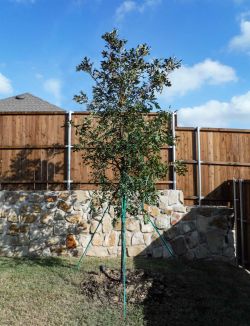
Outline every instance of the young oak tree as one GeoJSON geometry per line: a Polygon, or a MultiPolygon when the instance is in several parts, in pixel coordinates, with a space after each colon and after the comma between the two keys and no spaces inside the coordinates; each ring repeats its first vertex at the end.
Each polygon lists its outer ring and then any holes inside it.
{"type": "MultiPolygon", "coordinates": [[[[161,149],[164,145],[173,145],[175,141],[169,129],[171,114],[160,109],[156,96],[166,87],[172,86],[168,77],[171,72],[180,67],[180,62],[174,58],[160,59],[149,59],[150,51],[148,45],[144,44],[139,45],[135,48],[127,49],[125,46],[127,41],[118,37],[117,29],[102,36],[105,42],[105,48],[102,52],[102,60],[98,69],[93,64],[86,56],[76,69],[85,72],[94,80],[92,100],[88,101],[86,93],[82,92],[73,98],[79,103],[87,103],[87,109],[91,115],[76,127],[79,142],[75,147],[75,151],[83,151],[83,161],[91,166],[93,182],[99,184],[102,195],[102,200],[119,208],[117,212],[119,216],[126,211],[135,216],[139,213],[145,213],[143,204],[151,205],[157,203],[156,181],[166,177],[168,169],[168,164],[162,161],[160,153],[161,149]],[[153,111],[158,113],[153,115],[148,114],[153,111]]],[[[175,162],[176,173],[182,173],[186,170],[179,162],[175,162]]],[[[122,218],[122,236],[124,239],[125,221],[122,218]]],[[[122,253],[125,253],[124,242],[122,241],[122,253]]],[[[121,275],[124,271],[124,264],[123,257],[121,275]]]]}

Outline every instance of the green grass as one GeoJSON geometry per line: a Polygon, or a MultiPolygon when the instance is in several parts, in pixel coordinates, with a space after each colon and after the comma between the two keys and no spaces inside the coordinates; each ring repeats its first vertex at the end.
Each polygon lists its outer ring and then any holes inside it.
{"type": "MultiPolygon", "coordinates": [[[[27,326],[54,325],[88,325],[92,326],[99,325],[123,325],[121,306],[112,306],[105,302],[91,302],[81,293],[80,284],[87,271],[98,271],[99,265],[103,263],[110,268],[119,268],[121,262],[117,259],[95,259],[85,258],[79,270],[72,268],[77,261],[73,259],[60,259],[52,258],[32,260],[24,259],[0,258],[0,325],[23,325],[27,326]]],[[[250,275],[243,270],[226,264],[209,262],[184,264],[162,260],[128,259],[128,268],[139,268],[160,271],[168,275],[169,285],[173,293],[166,302],[160,305],[145,304],[128,306],[128,320],[124,325],[161,325],[175,326],[184,325],[188,326],[209,325],[213,326],[220,325],[250,326],[250,275]]]]}

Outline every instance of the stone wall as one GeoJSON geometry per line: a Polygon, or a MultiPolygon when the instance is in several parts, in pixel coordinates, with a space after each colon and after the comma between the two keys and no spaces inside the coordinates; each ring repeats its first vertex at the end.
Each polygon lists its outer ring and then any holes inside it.
{"type": "MultiPolygon", "coordinates": [[[[25,256],[29,255],[54,256],[67,255],[80,256],[85,248],[98,224],[107,206],[97,207],[93,210],[92,191],[76,191],[66,192],[50,191],[46,192],[0,191],[0,255],[11,256],[25,256]]],[[[166,190],[159,192],[159,201],[157,206],[147,207],[148,212],[159,231],[167,240],[175,255],[188,259],[221,259],[229,261],[234,261],[234,253],[233,236],[231,228],[232,210],[227,208],[213,207],[196,207],[186,208],[183,204],[183,195],[182,191],[166,190]]],[[[138,255],[158,257],[169,257],[170,253],[163,247],[160,239],[151,224],[144,224],[142,216],[135,217],[127,216],[127,255],[133,257],[138,255]]],[[[92,244],[87,252],[87,256],[118,256],[120,252],[120,219],[113,223],[116,214],[113,206],[106,213],[93,239],[92,244]]]]}

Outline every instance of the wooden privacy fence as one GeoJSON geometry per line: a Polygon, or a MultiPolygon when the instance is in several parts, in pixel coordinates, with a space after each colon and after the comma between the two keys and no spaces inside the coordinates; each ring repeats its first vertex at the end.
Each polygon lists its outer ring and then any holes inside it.
{"type": "MultiPolygon", "coordinates": [[[[0,112],[0,183],[1,189],[24,189],[28,190],[55,189],[93,189],[97,187],[90,182],[90,168],[83,165],[81,153],[72,151],[72,144],[77,143],[74,127],[67,123],[71,118],[76,125],[89,114],[85,113],[65,113],[61,112],[51,113],[34,112],[24,113],[6,113],[0,112]]],[[[203,128],[191,128],[177,127],[175,121],[177,115],[173,114],[172,125],[172,133],[178,137],[177,146],[161,148],[162,159],[167,162],[182,160],[186,163],[188,171],[185,176],[177,176],[171,167],[169,173],[164,180],[160,180],[157,184],[158,189],[176,188],[183,190],[186,204],[202,203],[211,204],[223,204],[232,202],[232,194],[231,184],[227,180],[238,179],[250,179],[250,130],[203,128]]]]}
{"type": "Polygon", "coordinates": [[[241,180],[234,180],[233,183],[234,212],[235,217],[236,249],[236,255],[238,262],[238,264],[249,269],[250,267],[250,180],[245,180],[239,179],[241,180]]]}

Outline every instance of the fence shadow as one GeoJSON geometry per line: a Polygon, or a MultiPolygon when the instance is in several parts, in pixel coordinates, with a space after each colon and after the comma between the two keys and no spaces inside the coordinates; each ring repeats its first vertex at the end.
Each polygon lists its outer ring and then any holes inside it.
{"type": "Polygon", "coordinates": [[[212,191],[204,197],[205,198],[201,200],[202,205],[207,205],[212,206],[210,205],[217,206],[231,206],[232,208],[233,200],[233,181],[231,180],[227,180],[222,183],[212,191]]]}
{"type": "MultiPolygon", "coordinates": [[[[144,325],[152,326],[157,325],[168,326],[172,325],[176,326],[189,325],[195,326],[206,325],[248,325],[250,316],[250,304],[246,299],[250,293],[250,275],[245,271],[225,263],[199,261],[190,263],[172,262],[166,260],[164,269],[162,268],[160,273],[151,273],[151,286],[143,303],[144,321],[144,325]]],[[[135,258],[135,263],[138,268],[143,268],[139,258],[135,258]]]]}
{"type": "Polygon", "coordinates": [[[64,162],[60,160],[56,161],[56,156],[64,153],[64,149],[58,144],[54,144],[48,149],[40,149],[40,153],[34,152],[38,149],[29,148],[29,144],[25,146],[26,148],[19,150],[15,156],[11,157],[8,170],[1,171],[0,180],[1,190],[43,190],[55,187],[56,181],[56,175],[61,174],[65,175],[65,166],[64,162]]]}
{"type": "MultiPolygon", "coordinates": [[[[220,261],[213,261],[214,257],[204,254],[205,242],[206,241],[205,228],[198,236],[194,222],[195,213],[200,219],[206,219],[210,220],[210,209],[199,207],[201,208],[194,208],[168,230],[163,232],[162,236],[171,246],[175,255],[173,257],[168,250],[159,237],[158,237],[138,256],[134,258],[134,263],[136,268],[144,270],[148,276],[151,285],[143,302],[144,320],[145,325],[177,325],[190,325],[194,326],[203,325],[221,325],[223,324],[238,325],[237,320],[245,321],[241,325],[247,325],[250,315],[250,304],[246,305],[244,298],[246,294],[241,292],[238,288],[237,276],[242,277],[242,281],[247,288],[250,295],[250,277],[247,273],[232,265],[227,262],[220,261]],[[244,303],[244,307],[237,311],[235,309],[239,302],[244,303]],[[235,324],[232,324],[229,315],[234,311],[235,324]],[[197,247],[194,246],[196,239],[192,235],[196,232],[200,242],[196,243],[197,247]],[[193,253],[195,248],[195,260],[189,260],[193,253]],[[150,257],[147,264],[141,257],[150,257]],[[247,312],[247,317],[241,315],[243,310],[247,312]],[[152,257],[161,257],[161,255],[166,259],[157,259],[152,257]]],[[[221,243],[221,248],[228,242],[231,236],[231,219],[226,226],[224,218],[219,220],[217,214],[212,226],[221,230],[216,229],[213,238],[215,243],[221,243]],[[217,237],[218,233],[221,241],[217,237]]],[[[228,208],[218,208],[222,215],[229,211],[228,208]]],[[[209,242],[206,246],[211,249],[209,242]]]]}

